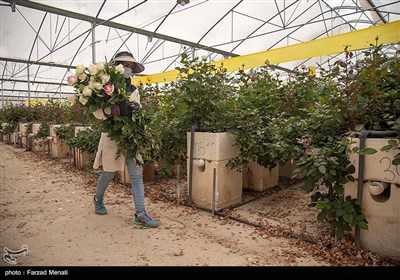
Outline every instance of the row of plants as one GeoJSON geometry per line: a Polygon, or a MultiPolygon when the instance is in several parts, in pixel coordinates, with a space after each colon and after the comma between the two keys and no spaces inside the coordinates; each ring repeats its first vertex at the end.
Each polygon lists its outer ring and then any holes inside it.
{"type": "MultiPolygon", "coordinates": [[[[284,75],[272,70],[268,62],[262,67],[247,71],[243,69],[231,74],[222,65],[218,67],[208,62],[206,58],[190,58],[184,53],[181,57],[181,67],[176,68],[181,72],[175,82],[159,85],[143,85],[139,86],[144,110],[137,117],[137,127],[128,126],[116,127],[118,135],[125,138],[133,135],[143,137],[139,143],[148,143],[146,162],[162,159],[171,165],[186,162],[186,133],[192,126],[213,128],[214,132],[229,132],[235,135],[237,144],[240,151],[239,156],[229,162],[230,167],[239,169],[250,161],[254,161],[266,168],[270,169],[289,160],[295,159],[296,167],[293,176],[304,175],[304,190],[312,193],[310,205],[319,209],[318,220],[326,219],[336,228],[335,235],[339,238],[356,226],[367,230],[367,223],[354,199],[344,196],[344,185],[353,179],[354,168],[348,159],[348,137],[361,129],[386,130],[400,130],[400,60],[398,56],[389,57],[382,50],[382,46],[376,45],[365,51],[362,59],[354,60],[352,53],[345,50],[344,59],[336,61],[329,69],[318,68],[317,75],[310,74],[305,66],[284,75]]],[[[79,148],[83,150],[97,147],[96,137],[86,137],[71,142],[81,143],[79,148]],[[91,145],[82,144],[85,138],[91,145]]],[[[400,164],[400,140],[389,142],[385,149],[395,149],[399,151],[392,164],[400,164]]],[[[59,137],[67,137],[65,129],[56,132],[59,137]]],[[[86,124],[96,124],[94,120],[85,118],[86,124]]],[[[111,131],[114,125],[111,121],[106,124],[111,131]]],[[[75,110],[83,109],[76,103],[75,110]]]]}
{"type": "MultiPolygon", "coordinates": [[[[272,168],[291,159],[295,160],[296,166],[293,176],[305,175],[303,189],[308,192],[312,193],[310,206],[320,209],[318,220],[328,220],[335,229],[335,235],[339,238],[356,226],[364,229],[368,228],[367,222],[355,200],[344,195],[344,184],[354,180],[353,174],[355,169],[348,159],[349,147],[348,137],[363,129],[374,130],[400,130],[400,60],[398,56],[389,57],[382,50],[382,46],[376,45],[365,51],[363,58],[355,61],[352,52],[345,50],[344,59],[336,61],[329,69],[318,68],[318,75],[312,75],[305,66],[285,76],[271,70],[270,65],[248,71],[242,70],[229,75],[223,66],[217,67],[207,62],[205,58],[190,58],[184,53],[181,58],[182,67],[178,67],[180,74],[176,82],[163,85],[147,85],[142,88],[142,95],[154,101],[148,102],[157,110],[160,120],[156,130],[160,132],[161,149],[158,154],[168,162],[184,161],[186,157],[186,132],[194,125],[198,127],[211,127],[217,132],[229,132],[234,134],[240,151],[240,155],[229,162],[230,167],[239,169],[250,161],[254,161],[266,168],[272,168]]],[[[400,142],[398,138],[387,145],[385,149],[398,149],[398,153],[392,164],[399,164],[400,153],[399,146],[400,142]]],[[[367,154],[377,151],[356,151],[367,154]]]]}
{"type": "Polygon", "coordinates": [[[3,128],[3,133],[6,134],[12,133],[16,130],[19,123],[28,123],[27,133],[32,133],[32,123],[40,123],[41,125],[36,135],[36,139],[45,139],[49,134],[49,128],[51,123],[64,124],[68,123],[71,124],[87,124],[91,121],[84,117],[82,108],[76,105],[71,105],[50,100],[44,103],[39,102],[33,105],[6,103],[5,107],[0,109],[0,122],[8,124],[3,128]]]}

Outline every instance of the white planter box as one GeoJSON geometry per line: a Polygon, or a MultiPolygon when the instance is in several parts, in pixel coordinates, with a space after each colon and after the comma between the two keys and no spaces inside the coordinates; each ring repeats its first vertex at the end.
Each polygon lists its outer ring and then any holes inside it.
{"type": "MultiPolygon", "coordinates": [[[[85,151],[84,152],[82,151],[78,148],[74,148],[74,165],[81,169],[85,169],[89,168],[89,161],[92,155],[90,154],[85,151]]],[[[85,130],[90,128],[90,126],[75,126],[74,129],[74,137],[76,137],[78,132],[81,131],[85,130]]]]}
{"type": "Polygon", "coordinates": [[[26,147],[27,144],[28,130],[29,123],[19,123],[19,135],[22,143],[21,143],[23,147],[26,147]]]}
{"type": "MultiPolygon", "coordinates": [[[[18,126],[12,133],[6,134],[3,133],[3,141],[6,143],[10,144],[14,144],[16,141],[18,130],[18,126]]],[[[4,130],[8,124],[9,123],[2,123],[2,126],[3,132],[4,130]]]]}
{"type": "MultiPolygon", "coordinates": [[[[363,187],[362,212],[368,222],[368,230],[361,229],[360,239],[361,247],[377,253],[400,259],[400,186],[392,183],[390,186],[390,197],[377,201],[376,196],[371,195],[366,182],[363,187]]],[[[345,196],[349,195],[355,199],[357,195],[357,181],[345,184],[345,196]]]]}
{"type": "Polygon", "coordinates": [[[19,131],[22,137],[23,136],[27,136],[28,132],[28,129],[29,123],[19,123],[19,131]]]}
{"type": "MultiPolygon", "coordinates": [[[[227,162],[231,159],[239,155],[239,150],[235,145],[236,141],[234,135],[227,133],[195,132],[194,139],[193,159],[202,162],[204,166],[200,167],[194,163],[192,177],[192,202],[197,205],[208,209],[212,209],[213,193],[213,169],[216,168],[216,183],[215,206],[216,210],[241,202],[242,192],[242,173],[236,170],[226,167],[227,162]]],[[[189,175],[190,162],[190,147],[191,133],[187,131],[187,169],[189,175]]],[[[189,183],[189,176],[188,177],[188,185],[189,183]]]]}
{"type": "MultiPolygon", "coordinates": [[[[236,141],[234,135],[227,133],[196,132],[195,131],[194,140],[194,145],[193,158],[197,159],[201,159],[217,161],[225,160],[233,158],[239,155],[239,150],[235,145],[236,141]]],[[[190,158],[190,147],[191,133],[187,131],[187,157],[190,158]]]]}
{"type": "Polygon", "coordinates": [[[295,168],[295,164],[293,159],[288,161],[283,165],[280,165],[279,168],[279,176],[284,177],[291,178],[294,168],[295,168]]]}
{"type": "Polygon", "coordinates": [[[33,123],[32,126],[32,134],[34,134],[34,139],[32,149],[32,151],[37,152],[44,152],[48,148],[46,143],[47,139],[46,140],[40,139],[36,139],[36,136],[40,128],[41,124],[39,123],[33,123]]]}
{"type": "Polygon", "coordinates": [[[64,158],[69,156],[69,148],[64,141],[59,140],[57,136],[56,137],[55,129],[61,127],[61,125],[57,124],[52,124],[54,125],[50,125],[49,133],[52,138],[51,141],[51,157],[54,158],[64,158]]]}
{"type": "Polygon", "coordinates": [[[247,167],[243,167],[242,171],[243,175],[242,180],[244,190],[245,189],[249,189],[257,191],[263,191],[269,188],[274,187],[278,185],[279,173],[279,168],[278,166],[272,169],[271,171],[267,168],[265,168],[253,161],[250,161],[247,167]]]}
{"type": "MultiPolygon", "coordinates": [[[[208,209],[212,209],[213,179],[213,169],[216,168],[216,188],[215,209],[217,210],[241,202],[242,196],[242,173],[237,171],[238,170],[226,167],[228,160],[220,161],[211,161],[205,160],[204,165],[204,169],[193,165],[192,184],[192,202],[197,205],[208,209]]],[[[187,165],[188,171],[190,162],[188,159],[187,165]]]]}
{"type": "MultiPolygon", "coordinates": [[[[394,158],[398,151],[393,149],[387,152],[379,151],[383,146],[387,145],[390,139],[378,138],[366,138],[366,148],[374,148],[378,152],[372,155],[365,155],[364,181],[376,181],[392,183],[400,184],[400,165],[396,166],[392,164],[394,158]]],[[[359,155],[356,153],[352,153],[349,155],[349,159],[356,169],[355,173],[352,175],[358,180],[358,173],[359,155]]],[[[351,138],[352,143],[351,148],[355,147],[359,147],[359,138],[351,138]]]]}

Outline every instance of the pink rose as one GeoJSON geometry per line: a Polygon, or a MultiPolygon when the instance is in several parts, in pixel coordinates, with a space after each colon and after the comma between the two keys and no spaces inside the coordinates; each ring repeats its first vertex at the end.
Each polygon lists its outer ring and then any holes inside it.
{"type": "Polygon", "coordinates": [[[114,85],[113,85],[108,84],[104,85],[103,89],[105,92],[107,94],[111,96],[114,91],[114,85]]]}
{"type": "Polygon", "coordinates": [[[72,75],[73,76],[69,76],[67,79],[68,84],[71,86],[76,82],[76,77],[72,75]]]}

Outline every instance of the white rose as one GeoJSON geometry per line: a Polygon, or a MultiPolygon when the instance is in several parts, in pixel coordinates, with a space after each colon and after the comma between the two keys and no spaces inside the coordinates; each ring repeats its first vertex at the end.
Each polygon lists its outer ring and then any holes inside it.
{"type": "Polygon", "coordinates": [[[91,96],[92,94],[92,89],[90,89],[87,85],[83,90],[83,95],[86,96],[91,96]]]}
{"type": "Polygon", "coordinates": [[[124,74],[124,66],[121,64],[119,64],[119,65],[115,67],[117,73],[124,74]]]}
{"type": "Polygon", "coordinates": [[[85,96],[80,96],[79,98],[79,102],[84,105],[88,102],[88,98],[84,97],[85,96]]]}
{"type": "Polygon", "coordinates": [[[96,65],[98,72],[99,72],[104,69],[104,62],[97,62],[96,65]]]}
{"type": "Polygon", "coordinates": [[[97,90],[101,90],[103,86],[102,85],[102,84],[98,82],[94,82],[93,84],[93,88],[97,90]]]}
{"type": "Polygon", "coordinates": [[[75,95],[68,95],[67,98],[68,102],[72,105],[75,104],[76,100],[76,99],[75,95]]]}
{"type": "Polygon", "coordinates": [[[101,80],[103,85],[109,82],[110,78],[111,77],[107,74],[102,74],[100,77],[101,80]]]}
{"type": "Polygon", "coordinates": [[[86,80],[87,76],[87,74],[83,73],[82,73],[78,75],[78,79],[82,81],[86,80]]]}
{"type": "Polygon", "coordinates": [[[97,66],[94,64],[93,64],[89,66],[89,73],[92,75],[96,75],[98,71],[97,66]]]}
{"type": "Polygon", "coordinates": [[[82,74],[85,70],[86,69],[84,65],[80,64],[79,63],[76,67],[76,75],[78,75],[82,74]]]}
{"type": "Polygon", "coordinates": [[[93,90],[95,88],[94,85],[94,81],[91,79],[88,84],[87,87],[93,90]]]}

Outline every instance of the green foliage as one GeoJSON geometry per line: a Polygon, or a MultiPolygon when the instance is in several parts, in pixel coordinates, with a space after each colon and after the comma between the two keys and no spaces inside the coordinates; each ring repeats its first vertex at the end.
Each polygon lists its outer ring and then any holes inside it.
{"type": "MultiPolygon", "coordinates": [[[[314,192],[310,206],[317,206],[321,211],[318,216],[318,220],[327,219],[335,228],[335,235],[339,238],[346,232],[356,225],[363,229],[367,229],[367,220],[362,216],[360,207],[356,205],[354,200],[343,196],[343,185],[349,181],[355,181],[351,174],[356,171],[347,158],[347,143],[346,139],[349,130],[359,130],[363,128],[373,130],[383,130],[398,129],[400,89],[398,82],[393,82],[399,79],[399,58],[389,58],[381,52],[381,46],[371,48],[365,54],[365,58],[354,64],[351,59],[352,53],[346,52],[346,61],[337,61],[331,71],[321,73],[320,82],[335,90],[329,90],[331,94],[318,98],[318,102],[303,112],[307,129],[299,137],[298,144],[302,151],[301,156],[296,159],[297,165],[293,175],[306,174],[304,188],[307,192],[314,192]],[[320,187],[326,188],[326,192],[319,192],[320,187]]],[[[364,155],[370,155],[376,153],[376,149],[354,147],[351,151],[364,155]]],[[[398,141],[392,141],[382,149],[387,150],[398,147],[398,141]]],[[[397,155],[393,163],[397,163],[399,158],[397,155]]]]}
{"type": "Polygon", "coordinates": [[[72,138],[73,138],[73,133],[74,127],[71,125],[61,125],[60,127],[56,127],[55,129],[55,133],[59,140],[63,141],[67,141],[72,138]]]}
{"type": "Polygon", "coordinates": [[[47,123],[56,121],[59,123],[63,123],[67,121],[66,114],[66,106],[55,101],[50,100],[44,104],[38,103],[34,105],[28,106],[23,104],[15,105],[12,104],[5,106],[5,108],[0,109],[0,120],[4,122],[14,122],[19,123],[36,122],[40,123],[47,122],[47,123]]]}
{"type": "Polygon", "coordinates": [[[330,222],[335,229],[335,235],[338,239],[342,238],[345,232],[350,232],[354,226],[358,226],[362,229],[368,229],[368,223],[364,216],[361,215],[361,208],[356,203],[356,199],[352,199],[350,196],[344,197],[343,192],[343,186],[335,186],[335,192],[326,193],[316,192],[311,196],[311,206],[316,206],[320,211],[317,217],[318,221],[326,219],[330,222]]]}
{"type": "Polygon", "coordinates": [[[49,129],[50,124],[46,122],[42,122],[36,135],[35,136],[36,139],[43,139],[47,138],[50,134],[49,129]]]}
{"type": "Polygon", "coordinates": [[[29,111],[29,107],[22,105],[6,104],[5,108],[0,109],[0,121],[8,123],[12,123],[27,122],[32,121],[31,114],[29,111]]]}
{"type": "MultiPolygon", "coordinates": [[[[400,165],[400,139],[390,139],[389,141],[388,139],[388,145],[383,146],[381,149],[381,151],[388,151],[392,149],[399,150],[399,151],[395,156],[392,162],[393,165],[400,165]]],[[[400,138],[400,136],[398,137],[400,138]]]]}
{"type": "Polygon", "coordinates": [[[154,130],[159,120],[156,113],[153,109],[149,108],[131,116],[116,116],[107,119],[102,122],[102,131],[107,131],[109,137],[118,143],[118,151],[124,155],[128,155],[136,158],[139,164],[143,164],[145,162],[152,162],[157,158],[159,146],[157,131],[154,130]],[[137,157],[140,153],[144,162],[141,161],[141,159],[137,157]]]}
{"type": "Polygon", "coordinates": [[[224,132],[224,127],[219,127],[219,123],[224,121],[221,118],[221,106],[223,102],[232,98],[232,89],[228,82],[227,70],[222,65],[218,67],[207,62],[205,58],[201,59],[197,58],[189,59],[186,53],[182,53],[181,59],[182,67],[177,67],[180,73],[176,86],[177,95],[176,93],[175,105],[179,108],[177,115],[182,120],[181,124],[186,126],[185,130],[190,129],[194,124],[198,127],[210,127],[224,132]]]}
{"type": "MultiPolygon", "coordinates": [[[[186,132],[190,130],[192,126],[213,128],[216,132],[222,132],[226,130],[224,111],[225,113],[224,104],[233,98],[234,93],[226,70],[222,65],[218,67],[207,62],[205,58],[197,58],[189,59],[186,53],[182,53],[181,60],[182,67],[177,68],[180,74],[176,82],[167,84],[162,89],[163,95],[156,94],[159,101],[158,106],[158,110],[160,121],[158,128],[161,143],[160,152],[160,156],[165,160],[167,164],[172,165],[176,162],[181,162],[185,161],[186,155],[186,132]]],[[[158,88],[154,89],[147,87],[147,91],[159,92],[158,88]]]]}
{"type": "Polygon", "coordinates": [[[5,134],[9,134],[14,133],[15,129],[17,128],[18,124],[17,122],[11,121],[12,122],[8,122],[6,126],[4,127],[3,132],[5,134]]]}
{"type": "Polygon", "coordinates": [[[346,118],[346,123],[350,125],[350,129],[354,130],[357,125],[362,125],[365,129],[378,130],[399,130],[400,100],[400,91],[398,82],[400,79],[400,57],[389,57],[381,51],[383,46],[379,45],[364,52],[364,58],[354,63],[351,59],[353,53],[345,51],[347,61],[337,61],[336,66],[328,76],[333,80],[338,80],[338,90],[341,94],[337,96],[335,100],[341,107],[341,111],[346,118]]]}
{"type": "Polygon", "coordinates": [[[89,153],[95,153],[97,150],[98,144],[100,140],[100,138],[101,132],[97,129],[93,129],[87,128],[89,129],[82,130],[78,132],[76,137],[67,140],[67,144],[71,149],[75,148],[79,148],[81,151],[85,151],[89,153]]]}

